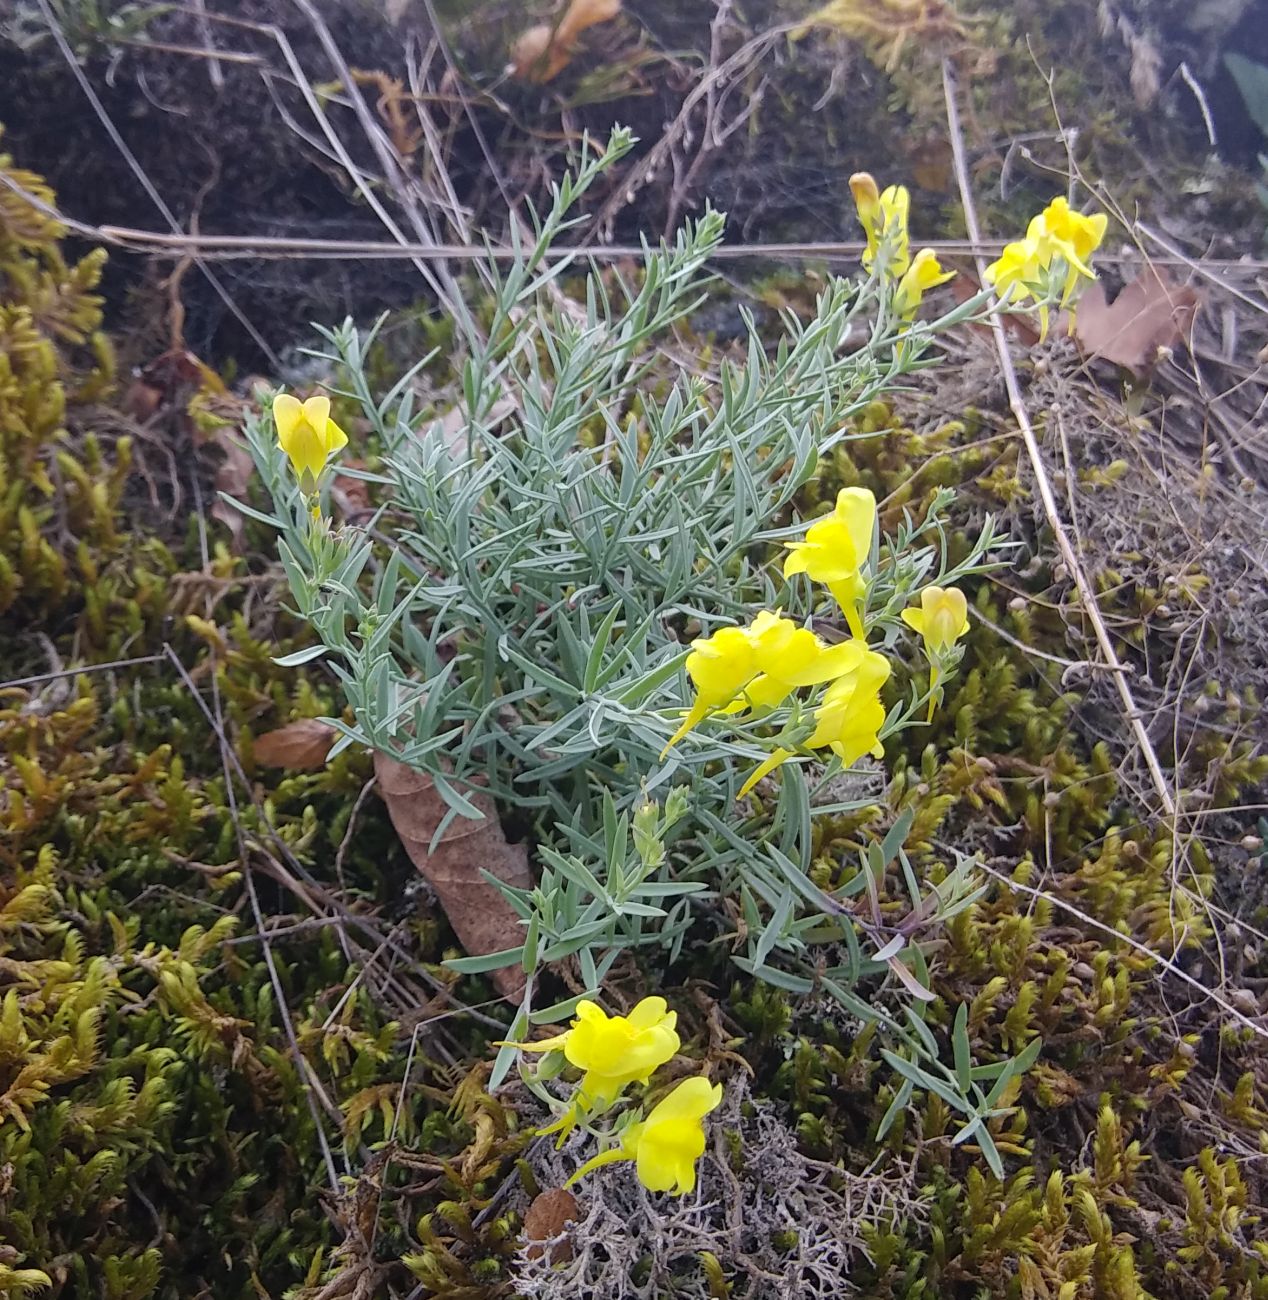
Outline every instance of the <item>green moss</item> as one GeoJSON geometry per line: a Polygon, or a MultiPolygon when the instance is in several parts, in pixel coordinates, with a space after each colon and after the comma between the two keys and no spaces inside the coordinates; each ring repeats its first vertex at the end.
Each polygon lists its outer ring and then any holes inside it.
{"type": "MultiPolygon", "coordinates": [[[[191,604],[172,581],[184,542],[145,536],[124,515],[127,447],[95,436],[89,406],[109,390],[108,348],[96,342],[92,275],[57,260],[57,228],[11,206],[0,188],[0,263],[17,267],[0,308],[0,444],[9,470],[0,515],[0,572],[9,603],[65,657],[158,652],[168,637],[195,690],[168,661],[117,674],[52,680],[0,693],[0,1157],[0,1292],[125,1297],[315,1295],[336,1277],[382,1295],[389,1284],[465,1299],[510,1295],[520,1224],[502,1184],[536,1190],[523,1157],[532,1136],[510,1093],[487,1096],[489,1026],[453,1013],[454,978],[436,965],[449,939],[433,910],[408,901],[414,874],[373,803],[355,811],[370,771],[365,757],[346,753],[317,773],[268,770],[256,759],[259,734],[337,708],[329,681],[276,667],[297,630],[247,595],[249,562],[214,548],[215,598],[191,604]],[[220,745],[195,693],[218,702],[229,755],[246,777],[227,787],[220,745]],[[272,935],[269,969],[255,923],[253,892],[272,935]]],[[[977,853],[999,877],[929,945],[936,994],[923,1023],[943,1046],[964,1004],[976,1062],[989,1064],[1040,1038],[1039,1063],[1006,1091],[989,1126],[1006,1174],[995,1180],[941,1098],[915,1095],[880,1142],[876,1135],[895,1093],[877,1035],[836,1010],[734,974],[721,936],[654,977],[680,1003],[686,1050],[753,1073],[753,1095],[777,1102],[809,1156],[849,1172],[910,1170],[916,1211],[869,1233],[870,1260],[849,1281],[875,1297],[1268,1295],[1262,1158],[1267,1108],[1262,1050],[1253,1036],[1175,979],[1164,984],[1142,944],[1213,985],[1212,912],[1230,861],[1217,844],[1140,815],[1110,747],[1084,729],[1085,686],[1060,676],[1070,648],[1051,567],[1038,561],[1006,588],[981,582],[962,669],[932,725],[890,748],[890,783],[868,808],[817,820],[811,877],[825,887],[847,880],[864,839],[913,810],[907,850],[927,880],[944,880],[958,852],[977,853]]],[[[807,491],[802,511],[824,510],[841,484],[864,483],[885,500],[884,526],[926,510],[940,485],[961,488],[966,510],[1005,509],[1024,496],[1013,449],[983,442],[972,411],[922,433],[876,403],[807,491]]],[[[1230,804],[1268,777],[1268,761],[1228,731],[1252,735],[1259,702],[1211,683],[1185,759],[1230,804]]],[[[672,1286],[739,1295],[734,1267],[718,1247],[672,1286]]],[[[1107,611],[1127,626],[1157,594],[1127,589],[1107,568],[1098,575],[1107,611]]],[[[1264,968],[1249,941],[1225,946],[1248,990],[1264,968]]],[[[903,905],[903,881],[886,879],[878,900],[888,915],[903,905]]],[[[896,693],[925,670],[914,660],[895,673],[896,693]]],[[[733,1168],[746,1158],[732,1132],[723,1141],[733,1168]]],[[[792,1254],[799,1234],[781,1228],[774,1245],[792,1254]]],[[[488,995],[474,984],[455,991],[469,1004],[488,995]]]]}

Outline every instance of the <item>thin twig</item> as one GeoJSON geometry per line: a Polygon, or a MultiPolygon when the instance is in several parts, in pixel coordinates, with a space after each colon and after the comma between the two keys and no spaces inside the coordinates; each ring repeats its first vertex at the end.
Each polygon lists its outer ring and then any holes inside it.
{"type": "Polygon", "coordinates": [[[59,679],[167,661],[165,653],[146,656],[116,660],[104,663],[76,667],[0,682],[0,691],[19,688],[59,679]]]}

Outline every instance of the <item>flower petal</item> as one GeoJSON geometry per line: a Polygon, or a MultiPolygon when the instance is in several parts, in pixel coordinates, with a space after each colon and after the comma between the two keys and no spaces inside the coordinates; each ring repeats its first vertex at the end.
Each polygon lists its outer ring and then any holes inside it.
{"type": "Polygon", "coordinates": [[[330,415],[330,398],[323,395],[314,395],[303,402],[303,416],[319,434],[323,434],[330,415]]]}
{"type": "Polygon", "coordinates": [[[326,425],[325,436],[329,452],[335,452],[340,450],[348,444],[348,438],[345,432],[332,420],[328,420],[326,425]]]}
{"type": "Polygon", "coordinates": [[[737,799],[742,799],[755,787],[760,780],[780,766],[792,756],[791,751],[779,746],[765,759],[758,765],[746,780],[737,794],[737,799]]]}
{"type": "Polygon", "coordinates": [[[854,549],[855,567],[861,567],[866,561],[870,553],[876,516],[876,498],[870,490],[858,487],[843,488],[838,494],[834,513],[845,525],[854,549]]]}
{"type": "Polygon", "coordinates": [[[722,1084],[711,1084],[707,1077],[701,1075],[688,1078],[680,1083],[652,1109],[645,1122],[649,1124],[678,1119],[701,1119],[719,1105],[722,1099],[722,1084]]]}
{"type": "Polygon", "coordinates": [[[663,1022],[670,1028],[675,1028],[677,1013],[669,1011],[666,1000],[662,997],[651,996],[643,998],[633,1009],[628,1016],[629,1025],[637,1029],[646,1029],[663,1022]]]}
{"type": "Polygon", "coordinates": [[[631,1154],[627,1153],[623,1147],[617,1147],[601,1153],[593,1157],[579,1168],[566,1180],[564,1187],[568,1188],[581,1178],[599,1168],[606,1165],[635,1158],[631,1154]]]}
{"type": "Polygon", "coordinates": [[[290,393],[280,393],[273,399],[272,412],[280,446],[285,450],[288,442],[302,415],[301,403],[290,393]]]}

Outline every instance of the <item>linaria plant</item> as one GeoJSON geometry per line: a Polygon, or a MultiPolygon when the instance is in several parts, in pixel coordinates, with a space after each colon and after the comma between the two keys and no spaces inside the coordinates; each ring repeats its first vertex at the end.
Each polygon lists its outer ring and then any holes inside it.
{"type": "Polygon", "coordinates": [[[248,426],[252,456],[274,504],[269,515],[297,607],[320,641],[292,663],[323,655],[343,683],[353,720],[335,746],[367,744],[430,776],[453,818],[481,816],[469,795],[478,787],[531,821],[540,881],[531,891],[501,887],[525,926],[521,946],[449,963],[470,974],[521,963],[528,987],[493,1075],[503,1079],[531,1025],[557,1023],[596,997],[619,954],[635,949],[653,975],[675,960],[693,935],[711,938],[743,919],[739,968],[794,993],[820,992],[888,1032],[903,1105],[915,1085],[945,1097],[996,1168],[986,1122],[1024,1059],[973,1067],[961,1021],[948,1070],[923,1019],[929,981],[922,944],[980,893],[970,861],[960,860],[935,884],[921,880],[903,850],[907,818],[866,850],[842,889],[824,890],[810,878],[814,818],[862,806],[833,799],[836,775],[905,727],[922,725],[959,661],[955,637],[924,638],[934,669],[886,710],[878,695],[900,640],[915,659],[916,642],[902,612],[993,566],[1005,548],[988,518],[964,559],[951,563],[943,536],[952,494],[938,494],[926,514],[882,535],[870,493],[849,489],[826,520],[800,521],[795,502],[826,453],[856,434],[852,417],[935,359],[938,333],[999,306],[986,290],[933,321],[913,320],[924,291],[948,277],[928,250],[908,252],[906,190],[853,179],[869,247],[867,278],[829,280],[807,321],[788,315],[779,343],[768,350],[749,321],[746,347],[705,375],[686,368],[666,384],[661,350],[702,299],[705,267],[723,235],[723,217],[711,211],[681,229],[672,245],[646,251],[637,277],[588,270],[579,295],[563,286],[584,255],[549,256],[575,202],[633,143],[622,131],[568,178],[509,262],[487,261],[490,314],[464,338],[459,425],[417,408],[412,370],[383,395],[372,391],[365,364],[377,330],[324,329],[325,357],[370,430],[377,470],[345,470],[369,481],[382,507],[367,526],[333,526],[320,507],[328,472],[298,483],[268,415],[248,426]],[[586,993],[553,1006],[538,1005],[539,972],[564,958],[575,959],[586,993]],[[895,872],[910,897],[905,917],[879,906],[880,883],[895,872]],[[901,996],[878,1002],[874,990],[888,979],[901,996]]]}

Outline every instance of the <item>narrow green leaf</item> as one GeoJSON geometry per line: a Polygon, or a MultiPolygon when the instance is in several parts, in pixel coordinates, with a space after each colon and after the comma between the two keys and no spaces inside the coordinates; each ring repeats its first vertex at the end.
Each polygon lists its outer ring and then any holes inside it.
{"type": "Polygon", "coordinates": [[[968,1011],[968,1004],[962,1002],[957,1011],[952,1030],[951,1037],[957,1082],[962,1093],[968,1096],[972,1082],[971,1053],[967,1029],[968,1011]]]}

